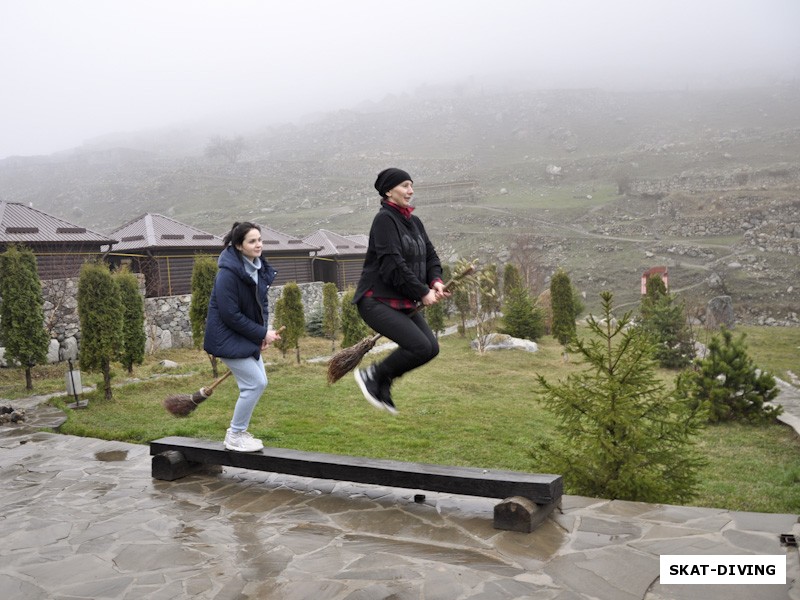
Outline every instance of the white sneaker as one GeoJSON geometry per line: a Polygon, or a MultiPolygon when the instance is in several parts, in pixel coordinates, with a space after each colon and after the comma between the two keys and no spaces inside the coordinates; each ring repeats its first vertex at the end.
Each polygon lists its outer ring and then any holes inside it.
{"type": "Polygon", "coordinates": [[[242,452],[256,452],[261,451],[264,447],[263,441],[254,438],[248,431],[236,432],[228,429],[225,436],[224,445],[227,450],[242,452]]]}

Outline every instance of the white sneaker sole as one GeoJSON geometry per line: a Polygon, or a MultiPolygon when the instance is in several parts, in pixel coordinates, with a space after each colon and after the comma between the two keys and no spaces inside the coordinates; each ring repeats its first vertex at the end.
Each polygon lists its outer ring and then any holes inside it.
{"type": "Polygon", "coordinates": [[[226,450],[237,452],[248,453],[260,452],[263,450],[263,446],[258,448],[246,449],[235,447],[231,445],[225,444],[224,446],[226,450]]]}
{"type": "Polygon", "coordinates": [[[367,390],[366,386],[360,374],[360,370],[356,369],[354,373],[354,377],[365,399],[374,407],[379,410],[386,410],[386,406],[379,399],[372,397],[367,390]]]}

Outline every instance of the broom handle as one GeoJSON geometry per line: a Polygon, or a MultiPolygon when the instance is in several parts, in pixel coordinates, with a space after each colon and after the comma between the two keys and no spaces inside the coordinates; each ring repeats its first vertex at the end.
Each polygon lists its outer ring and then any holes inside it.
{"type": "MultiPolygon", "coordinates": [[[[453,276],[445,285],[445,291],[449,291],[450,286],[451,287],[460,280],[474,272],[475,266],[471,264],[462,271],[453,276]]],[[[412,315],[417,313],[424,309],[424,305],[421,304],[412,311],[412,315]]],[[[383,335],[376,333],[371,339],[374,344],[383,335]]]]}
{"type": "Polygon", "coordinates": [[[202,389],[208,392],[211,392],[219,385],[229,377],[233,372],[229,371],[220,377],[208,386],[202,389]]]}

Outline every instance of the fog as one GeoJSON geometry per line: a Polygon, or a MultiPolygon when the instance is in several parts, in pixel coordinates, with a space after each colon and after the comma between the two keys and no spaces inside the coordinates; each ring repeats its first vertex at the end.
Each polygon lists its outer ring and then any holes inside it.
{"type": "Polygon", "coordinates": [[[466,82],[543,87],[690,88],[800,81],[800,2],[793,0],[409,0],[397,3],[374,0],[258,0],[0,0],[0,156],[47,154],[77,146],[101,134],[178,126],[224,117],[236,134],[247,134],[246,127],[300,118],[306,113],[349,108],[393,94],[412,93],[421,86],[466,82]]]}

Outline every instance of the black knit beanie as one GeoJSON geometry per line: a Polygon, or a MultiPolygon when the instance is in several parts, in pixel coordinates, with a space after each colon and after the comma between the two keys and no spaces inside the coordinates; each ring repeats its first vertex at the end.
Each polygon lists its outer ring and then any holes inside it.
{"type": "Polygon", "coordinates": [[[413,180],[406,171],[396,168],[387,168],[379,173],[374,186],[381,196],[385,196],[388,191],[407,180],[413,180]]]}

